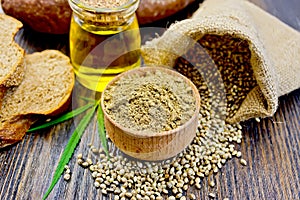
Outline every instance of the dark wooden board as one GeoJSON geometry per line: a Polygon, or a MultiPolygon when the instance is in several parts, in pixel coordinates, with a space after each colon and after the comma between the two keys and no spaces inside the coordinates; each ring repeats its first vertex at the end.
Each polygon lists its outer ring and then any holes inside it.
{"type": "MultiPolygon", "coordinates": [[[[208,193],[213,192],[217,195],[216,199],[222,199],[226,197],[230,199],[280,199],[293,200],[300,199],[300,153],[299,149],[300,143],[300,89],[279,98],[279,108],[273,117],[262,119],[259,123],[252,119],[242,124],[244,137],[240,147],[244,159],[248,162],[248,166],[242,166],[237,159],[229,160],[215,177],[216,186],[212,189],[204,180],[202,189],[195,191],[198,199],[209,199],[208,193]]],[[[59,158],[70,136],[76,125],[72,120],[50,129],[32,134],[27,134],[23,141],[11,147],[0,150],[0,199],[4,200],[13,199],[41,199],[50,183],[59,158]]],[[[101,192],[95,188],[89,171],[82,168],[75,164],[76,160],[74,155],[70,162],[72,177],[68,183],[61,178],[50,195],[48,199],[110,199],[110,196],[101,196],[101,192]]],[[[68,54],[68,35],[56,36],[37,33],[26,27],[18,33],[16,40],[29,53],[43,50],[48,48],[61,50],[68,54]]],[[[253,0],[253,2],[296,29],[300,31],[300,5],[298,0],[283,1],[279,0],[253,0]]],[[[75,155],[80,152],[87,156],[89,151],[87,144],[92,143],[96,145],[100,143],[95,131],[95,121],[91,122],[76,150],[75,155]]],[[[76,88],[80,92],[80,85],[76,88]]]]}

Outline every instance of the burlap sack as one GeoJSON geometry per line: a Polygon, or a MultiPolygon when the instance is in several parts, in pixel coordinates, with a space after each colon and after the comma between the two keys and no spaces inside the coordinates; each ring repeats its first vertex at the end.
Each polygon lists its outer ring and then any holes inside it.
{"type": "Polygon", "coordinates": [[[197,41],[206,34],[232,34],[248,41],[251,54],[251,65],[258,85],[250,91],[238,110],[228,121],[233,122],[241,121],[256,117],[265,117],[273,115],[277,108],[278,104],[278,97],[288,93],[300,87],[300,33],[285,24],[273,16],[248,1],[240,0],[206,0],[195,13],[191,19],[184,20],[171,25],[165,33],[160,37],[149,42],[142,47],[142,53],[146,64],[157,64],[173,66],[176,58],[185,52],[187,45],[186,35],[197,41]]]}

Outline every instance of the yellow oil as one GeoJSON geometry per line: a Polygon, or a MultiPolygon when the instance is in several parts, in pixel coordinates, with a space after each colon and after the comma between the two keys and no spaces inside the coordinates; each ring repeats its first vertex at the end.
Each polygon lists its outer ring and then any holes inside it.
{"type": "Polygon", "coordinates": [[[76,20],[76,16],[72,17],[70,29],[70,55],[72,64],[78,80],[81,84],[88,88],[99,92],[103,91],[108,82],[117,75],[123,72],[140,66],[141,59],[140,56],[140,50],[141,40],[138,22],[136,16],[134,15],[131,20],[123,25],[103,27],[92,24],[85,23],[81,24],[76,20]]]}

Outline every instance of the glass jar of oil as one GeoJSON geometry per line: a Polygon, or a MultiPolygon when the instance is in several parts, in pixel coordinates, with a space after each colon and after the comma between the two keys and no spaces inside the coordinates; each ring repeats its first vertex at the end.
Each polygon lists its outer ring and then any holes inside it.
{"type": "Polygon", "coordinates": [[[90,0],[69,0],[69,4],[73,11],[70,28],[70,56],[72,64],[78,80],[84,86],[92,90],[102,92],[109,81],[118,74],[123,72],[140,66],[141,59],[140,52],[141,40],[138,22],[135,13],[140,0],[108,0],[104,1],[90,0]]]}

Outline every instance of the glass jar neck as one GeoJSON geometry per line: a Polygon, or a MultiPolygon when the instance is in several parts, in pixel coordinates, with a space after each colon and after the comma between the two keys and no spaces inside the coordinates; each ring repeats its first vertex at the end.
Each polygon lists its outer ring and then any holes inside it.
{"type": "Polygon", "coordinates": [[[118,7],[106,8],[102,8],[95,6],[85,4],[80,0],[68,0],[70,6],[73,11],[73,15],[74,14],[80,19],[81,23],[86,23],[93,24],[96,26],[120,26],[125,24],[131,19],[139,5],[139,0],[128,0],[128,2],[123,5],[118,7]]]}

